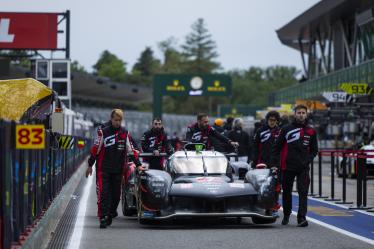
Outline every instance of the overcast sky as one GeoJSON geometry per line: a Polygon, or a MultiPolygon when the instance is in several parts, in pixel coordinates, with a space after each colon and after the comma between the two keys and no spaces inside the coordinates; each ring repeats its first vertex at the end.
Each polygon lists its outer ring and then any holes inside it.
{"type": "Polygon", "coordinates": [[[126,69],[130,69],[146,46],[152,46],[156,56],[161,59],[161,55],[157,43],[173,36],[182,44],[186,35],[191,31],[191,25],[199,18],[203,18],[207,22],[207,27],[216,43],[219,56],[218,60],[225,70],[237,68],[246,69],[251,66],[293,65],[301,69],[301,58],[298,52],[281,44],[275,31],[312,6],[320,0],[59,0],[0,0],[0,12],[63,12],[67,10],[71,10],[71,60],[77,60],[87,69],[91,71],[101,52],[106,49],[110,51],[129,64],[126,69]]]}

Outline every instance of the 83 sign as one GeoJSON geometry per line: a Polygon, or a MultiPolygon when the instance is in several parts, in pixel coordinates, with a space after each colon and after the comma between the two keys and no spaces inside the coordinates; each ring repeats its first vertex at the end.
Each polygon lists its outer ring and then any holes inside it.
{"type": "Polygon", "coordinates": [[[17,125],[16,128],[16,149],[44,149],[45,147],[45,132],[44,125],[17,125]]]}

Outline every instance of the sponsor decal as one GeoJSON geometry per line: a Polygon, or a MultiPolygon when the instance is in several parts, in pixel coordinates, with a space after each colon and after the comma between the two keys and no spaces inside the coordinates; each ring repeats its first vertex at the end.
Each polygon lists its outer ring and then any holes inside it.
{"type": "Polygon", "coordinates": [[[270,130],[266,130],[266,131],[260,133],[261,144],[262,143],[266,141],[271,137],[271,133],[270,130]]]}
{"type": "Polygon", "coordinates": [[[214,80],[213,86],[208,86],[207,89],[208,92],[226,92],[226,88],[225,86],[221,86],[221,85],[220,81],[216,80],[215,82],[214,80]]]}
{"type": "Polygon", "coordinates": [[[286,137],[287,143],[290,143],[296,141],[300,138],[300,130],[302,129],[298,128],[293,130],[292,130],[288,132],[287,131],[286,137]]]}
{"type": "Polygon", "coordinates": [[[191,183],[183,183],[185,184],[180,184],[180,188],[183,189],[189,189],[193,188],[193,184],[191,183]]]}
{"type": "Polygon", "coordinates": [[[179,80],[174,80],[172,85],[168,85],[166,86],[166,90],[172,92],[181,92],[185,91],[185,86],[181,85],[179,80]]]}
{"type": "Polygon", "coordinates": [[[244,189],[244,187],[245,187],[243,183],[229,183],[229,186],[233,188],[240,188],[244,189]]]}

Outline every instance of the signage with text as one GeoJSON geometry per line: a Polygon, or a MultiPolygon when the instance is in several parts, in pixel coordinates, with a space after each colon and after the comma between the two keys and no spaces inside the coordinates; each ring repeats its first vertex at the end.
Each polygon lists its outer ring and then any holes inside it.
{"type": "Polygon", "coordinates": [[[57,13],[14,13],[0,12],[0,49],[31,49],[50,50],[57,49],[57,34],[58,32],[57,13]]]}
{"type": "Polygon", "coordinates": [[[177,96],[227,96],[231,94],[231,78],[226,75],[217,74],[207,75],[185,75],[172,74],[168,75],[156,75],[154,79],[154,87],[159,88],[162,95],[177,96]]]}
{"type": "Polygon", "coordinates": [[[44,125],[17,125],[16,128],[16,149],[44,149],[45,147],[45,132],[44,125]]]}
{"type": "Polygon", "coordinates": [[[341,84],[340,88],[349,94],[366,95],[370,95],[372,92],[373,91],[367,83],[344,83],[342,84],[341,84]]]}

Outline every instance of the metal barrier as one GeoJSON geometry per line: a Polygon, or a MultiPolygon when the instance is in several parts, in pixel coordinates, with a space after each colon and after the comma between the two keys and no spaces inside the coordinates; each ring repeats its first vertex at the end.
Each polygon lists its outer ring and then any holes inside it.
{"type": "Polygon", "coordinates": [[[89,153],[90,143],[87,139],[81,138],[75,139],[85,140],[86,146],[80,150],[76,145],[69,149],[59,149],[57,141],[59,134],[53,134],[47,130],[45,133],[45,149],[23,150],[15,149],[15,131],[16,123],[2,120],[0,120],[0,192],[1,196],[0,201],[0,249],[9,249],[13,245],[21,245],[41,218],[50,205],[52,201],[58,194],[62,188],[89,153]]]}
{"type": "MultiPolygon", "coordinates": [[[[356,174],[356,182],[357,186],[356,195],[356,202],[355,206],[351,206],[350,209],[366,210],[370,212],[374,211],[372,208],[367,206],[367,170],[368,172],[366,161],[367,158],[374,158],[374,155],[367,155],[368,152],[374,152],[374,150],[321,150],[318,154],[318,182],[319,188],[318,195],[314,195],[313,190],[314,186],[313,179],[311,182],[311,195],[315,198],[321,198],[327,201],[331,201],[337,204],[354,204],[346,200],[346,196],[347,191],[346,187],[348,174],[347,171],[347,159],[351,158],[355,160],[355,164],[354,166],[356,174]],[[330,182],[331,180],[330,189],[330,197],[322,195],[322,157],[330,157],[330,171],[331,175],[330,182]],[[341,171],[342,183],[342,199],[335,198],[335,169],[340,166],[335,163],[340,160],[334,160],[339,157],[343,160],[341,160],[342,173],[341,171]]],[[[312,163],[311,172],[313,169],[313,165],[312,163]]]]}

